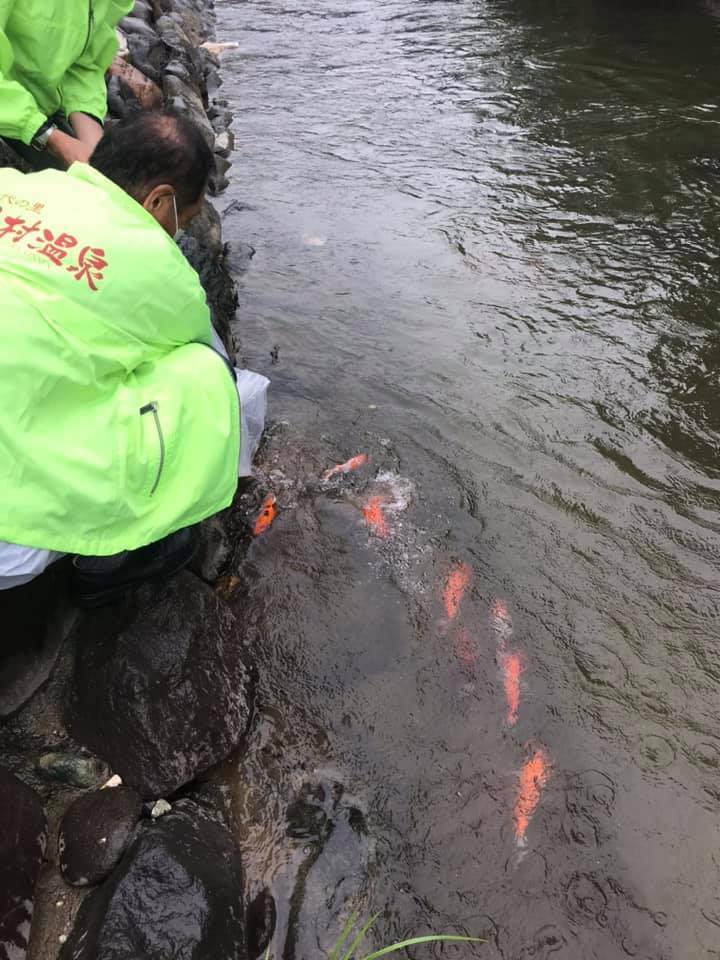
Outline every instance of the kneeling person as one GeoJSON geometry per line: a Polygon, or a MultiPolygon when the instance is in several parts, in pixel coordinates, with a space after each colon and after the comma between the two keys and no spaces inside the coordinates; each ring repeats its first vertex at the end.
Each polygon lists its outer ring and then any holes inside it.
{"type": "Polygon", "coordinates": [[[140,580],[180,569],[192,556],[192,539],[187,528],[229,505],[236,489],[239,443],[238,395],[226,361],[214,348],[210,315],[199,280],[172,238],[200,209],[214,160],[198,129],[172,112],[147,112],[120,123],[105,134],[88,164],[74,164],[66,174],[51,170],[27,175],[0,169],[0,468],[0,589],[26,581],[59,555],[73,553],[77,598],[86,604],[101,602],[140,580]]]}

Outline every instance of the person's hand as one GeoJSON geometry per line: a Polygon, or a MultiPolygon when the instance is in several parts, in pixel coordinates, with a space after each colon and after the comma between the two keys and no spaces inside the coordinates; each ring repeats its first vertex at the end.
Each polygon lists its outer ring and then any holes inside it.
{"type": "Polygon", "coordinates": [[[48,141],[47,148],[51,153],[67,167],[76,162],[88,163],[93,148],[79,140],[57,129],[51,133],[48,141]]]}

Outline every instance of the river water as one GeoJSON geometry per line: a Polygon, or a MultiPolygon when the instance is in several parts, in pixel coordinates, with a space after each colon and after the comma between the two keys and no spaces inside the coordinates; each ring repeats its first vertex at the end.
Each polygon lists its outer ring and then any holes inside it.
{"type": "Polygon", "coordinates": [[[258,710],[249,749],[227,775],[252,895],[268,886],[279,914],[272,956],[311,960],[333,941],[351,904],[381,914],[370,944],[430,931],[483,936],[486,945],[418,947],[411,955],[513,960],[720,957],[720,677],[719,502],[720,6],[669,0],[218,0],[219,38],[240,45],[224,56],[225,93],[236,115],[233,183],[221,202],[229,241],[251,243],[257,252],[241,283],[238,327],[248,365],[272,377],[271,417],[278,423],[263,456],[257,498],[274,489],[279,519],[237,565],[227,588],[258,666],[258,710]],[[323,470],[362,452],[371,462],[323,484],[323,470]]]}

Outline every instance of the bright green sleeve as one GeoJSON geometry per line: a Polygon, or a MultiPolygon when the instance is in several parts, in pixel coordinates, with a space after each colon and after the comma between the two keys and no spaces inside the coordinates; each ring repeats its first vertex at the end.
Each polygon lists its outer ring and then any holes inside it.
{"type": "Polygon", "coordinates": [[[31,93],[19,83],[8,78],[14,59],[13,51],[5,31],[12,9],[16,2],[23,2],[23,0],[0,0],[0,136],[17,139],[29,144],[35,134],[47,118],[40,109],[31,93]]]}
{"type": "Polygon", "coordinates": [[[93,32],[84,54],[66,73],[61,86],[62,105],[66,115],[76,112],[84,112],[103,122],[107,111],[107,97],[105,79],[105,74],[117,51],[118,45],[116,33],[117,25],[133,6],[133,0],[105,0],[102,15],[98,12],[93,32]]]}

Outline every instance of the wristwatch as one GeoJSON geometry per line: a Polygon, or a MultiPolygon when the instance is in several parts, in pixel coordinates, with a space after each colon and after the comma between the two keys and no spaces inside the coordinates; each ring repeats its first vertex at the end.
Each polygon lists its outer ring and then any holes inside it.
{"type": "Polygon", "coordinates": [[[40,152],[46,149],[49,139],[53,132],[58,129],[56,125],[52,119],[48,119],[38,130],[35,134],[31,142],[31,147],[40,152]]]}

